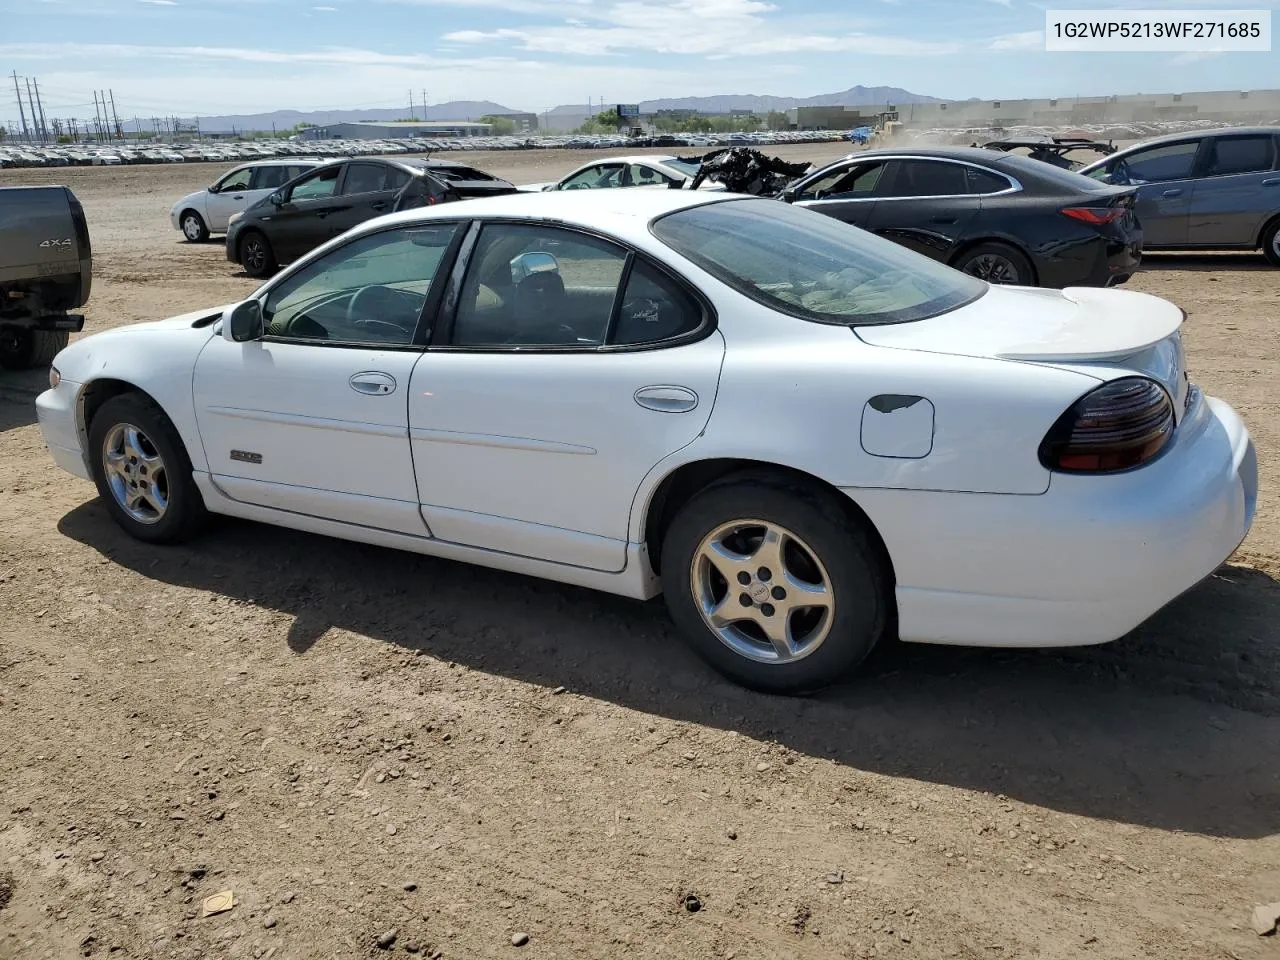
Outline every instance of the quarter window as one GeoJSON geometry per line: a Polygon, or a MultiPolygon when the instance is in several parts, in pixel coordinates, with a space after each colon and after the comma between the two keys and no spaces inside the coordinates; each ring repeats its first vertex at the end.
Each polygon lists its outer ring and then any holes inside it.
{"type": "Polygon", "coordinates": [[[965,174],[969,189],[969,193],[979,195],[991,194],[1010,189],[1012,185],[1009,180],[995,173],[976,167],[965,167],[965,174]]]}
{"type": "Polygon", "coordinates": [[[432,223],[362,236],[336,249],[292,275],[270,291],[263,305],[265,332],[270,337],[305,341],[410,345],[432,283],[458,228],[457,224],[432,223]]]}
{"type": "Polygon", "coordinates": [[[604,344],[626,260],[626,251],[611,243],[563,229],[528,225],[493,224],[483,228],[464,281],[451,342],[458,347],[594,347],[604,344]]]}
{"type": "Polygon", "coordinates": [[[1271,136],[1240,136],[1236,137],[1220,137],[1212,141],[1207,176],[1218,176],[1270,171],[1275,166],[1275,143],[1271,136]]]}
{"type": "Polygon", "coordinates": [[[621,302],[615,328],[609,343],[623,345],[635,345],[653,343],[679,338],[695,331],[702,323],[703,311],[693,299],[670,279],[646,263],[636,259],[633,264],[621,302]]]}

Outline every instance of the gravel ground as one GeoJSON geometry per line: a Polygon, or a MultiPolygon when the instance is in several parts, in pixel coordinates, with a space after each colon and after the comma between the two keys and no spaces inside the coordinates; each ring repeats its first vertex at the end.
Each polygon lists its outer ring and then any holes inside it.
{"type": "MultiPolygon", "coordinates": [[[[1249,929],[1253,904],[1280,899],[1280,661],[1280,574],[1278,277],[1258,256],[1154,256],[1132,283],[1187,308],[1186,342],[1195,381],[1240,409],[1258,440],[1263,488],[1255,530],[1228,566],[1121,642],[1058,654],[887,647],[850,683],[805,702],[754,695],[718,680],[682,648],[658,602],[643,604],[470,567],[229,520],[192,545],[160,550],[127,540],[110,522],[89,485],[57,472],[43,449],[31,402],[43,376],[0,378],[0,959],[142,956],[148,958],[563,957],[1277,958],[1278,944],[1249,929]],[[204,898],[232,890],[231,910],[203,918],[204,898]]],[[[168,205],[224,168],[176,166],[5,173],[4,183],[68,182],[87,206],[97,262],[87,332],[233,300],[254,289],[214,244],[186,245],[167,223],[168,205]]],[[[584,160],[582,153],[480,154],[476,164],[521,183],[552,178],[584,160]]],[[[778,150],[789,158],[837,156],[839,144],[778,150]]]]}

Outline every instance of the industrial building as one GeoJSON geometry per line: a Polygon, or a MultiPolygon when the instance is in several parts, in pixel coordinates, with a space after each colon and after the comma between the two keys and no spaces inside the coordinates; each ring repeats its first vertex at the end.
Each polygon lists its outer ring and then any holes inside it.
{"type": "Polygon", "coordinates": [[[428,122],[424,121],[368,121],[364,122],[342,122],[304,128],[298,136],[303,140],[355,139],[373,140],[407,138],[464,138],[490,135],[492,129],[490,124],[467,121],[428,122]]]}

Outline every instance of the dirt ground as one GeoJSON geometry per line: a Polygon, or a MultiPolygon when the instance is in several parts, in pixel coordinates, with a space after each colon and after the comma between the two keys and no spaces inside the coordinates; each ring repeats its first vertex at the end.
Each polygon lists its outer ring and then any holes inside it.
{"type": "MultiPolygon", "coordinates": [[[[751,694],[718,679],[683,649],[658,602],[642,604],[480,569],[240,522],[222,522],[196,544],[161,550],[127,540],[110,522],[89,485],[56,471],[43,448],[31,401],[44,376],[0,378],[0,958],[340,958],[365,956],[587,958],[1278,958],[1280,943],[1250,930],[1251,907],[1280,898],[1280,467],[1280,274],[1255,256],[1153,256],[1132,283],[1187,308],[1186,340],[1195,381],[1240,409],[1259,443],[1263,490],[1255,529],[1231,564],[1121,642],[1058,654],[886,647],[848,684],[803,702],[751,694]],[[202,918],[203,898],[233,890],[231,911],[202,918]]],[[[3,183],[68,182],[88,209],[97,264],[86,332],[234,300],[254,289],[213,244],[185,245],[166,220],[169,204],[223,170],[213,164],[5,173],[3,183]]],[[[581,153],[477,155],[478,165],[522,183],[551,178],[584,160],[581,153]]],[[[823,160],[844,148],[822,144],[777,152],[823,160]]]]}

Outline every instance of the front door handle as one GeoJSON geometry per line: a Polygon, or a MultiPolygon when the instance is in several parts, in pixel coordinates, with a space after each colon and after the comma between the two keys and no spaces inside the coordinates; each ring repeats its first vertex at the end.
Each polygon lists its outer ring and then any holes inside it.
{"type": "Polygon", "coordinates": [[[642,387],[635,392],[634,399],[641,406],[657,412],[670,413],[681,413],[691,411],[697,407],[699,399],[695,392],[682,386],[662,385],[642,387]]]}
{"type": "Polygon", "coordinates": [[[358,393],[375,396],[389,395],[396,390],[396,380],[388,374],[376,371],[364,371],[351,376],[349,383],[350,387],[358,393]]]}
{"type": "Polygon", "coordinates": [[[371,208],[376,211],[380,211],[385,210],[388,205],[386,201],[379,201],[371,204],[371,208]]]}
{"type": "Polygon", "coordinates": [[[1182,195],[1183,191],[1180,187],[1163,191],[1162,197],[1169,198],[1177,197],[1182,195]]]}
{"type": "Polygon", "coordinates": [[[1280,178],[1270,178],[1262,181],[1262,186],[1267,187],[1271,187],[1280,185],[1280,178]]]}
{"type": "Polygon", "coordinates": [[[243,194],[238,194],[240,195],[234,195],[234,199],[237,200],[241,200],[245,199],[243,194]]]}

